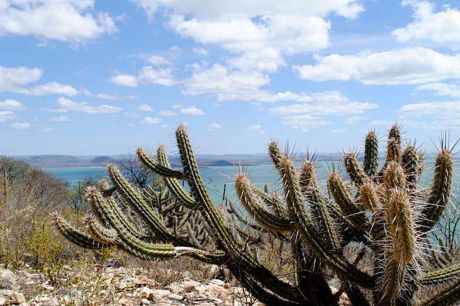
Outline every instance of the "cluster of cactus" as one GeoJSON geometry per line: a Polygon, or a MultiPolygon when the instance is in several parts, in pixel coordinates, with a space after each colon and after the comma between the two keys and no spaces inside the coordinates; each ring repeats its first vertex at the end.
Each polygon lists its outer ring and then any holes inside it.
{"type": "Polygon", "coordinates": [[[148,260],[168,259],[180,256],[189,256],[203,262],[224,266],[259,300],[269,305],[337,305],[345,292],[353,305],[441,305],[454,304],[460,302],[460,265],[439,260],[430,233],[441,218],[448,205],[452,189],[453,152],[444,141],[441,145],[435,162],[434,177],[429,188],[421,188],[419,183],[424,163],[423,155],[414,145],[408,144],[403,149],[399,127],[395,125],[390,129],[386,150],[386,160],[380,169],[378,164],[379,152],[377,134],[371,130],[365,139],[364,161],[362,166],[355,152],[343,156],[344,167],[350,180],[346,182],[337,171],[332,170],[327,182],[327,193],[322,190],[316,177],[313,160],[307,159],[298,166],[289,154],[284,154],[276,142],[269,143],[269,154],[280,177],[284,194],[271,193],[254,185],[246,174],[240,173],[236,175],[235,188],[241,205],[247,212],[248,218],[231,202],[227,215],[217,208],[206,189],[185,126],[179,126],[175,132],[182,165],[182,171],[171,168],[165,148],[160,145],[155,159],[140,148],[136,154],[146,168],[160,175],[164,180],[166,190],[143,190],[131,186],[115,165],[109,165],[108,170],[112,185],[104,184],[86,190],[96,217],[86,218],[87,232],[79,231],[56,214],[55,222],[61,233],[71,241],[85,248],[96,249],[115,246],[137,257],[148,260]],[[294,281],[287,281],[263,265],[247,246],[253,235],[265,233],[289,243],[295,275],[294,281]],[[435,288],[420,298],[417,292],[427,288],[435,288]],[[358,246],[352,254],[344,251],[351,244],[358,246]],[[334,291],[330,284],[332,278],[340,285],[334,291]]]}

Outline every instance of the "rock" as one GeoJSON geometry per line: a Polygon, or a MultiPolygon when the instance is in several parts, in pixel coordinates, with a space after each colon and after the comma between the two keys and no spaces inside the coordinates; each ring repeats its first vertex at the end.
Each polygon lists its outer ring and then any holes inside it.
{"type": "Polygon", "coordinates": [[[16,275],[11,271],[7,269],[0,269],[0,289],[8,289],[13,290],[18,289],[16,283],[16,275]]]}
{"type": "Polygon", "coordinates": [[[219,266],[215,265],[211,265],[208,270],[207,273],[208,280],[209,279],[213,279],[217,278],[220,273],[220,269],[219,266]]]}
{"type": "Polygon", "coordinates": [[[159,302],[164,299],[164,298],[170,294],[171,294],[171,292],[170,290],[158,289],[159,290],[154,290],[152,293],[151,300],[156,301],[154,302],[159,302]]]}
{"type": "Polygon", "coordinates": [[[217,279],[213,279],[208,283],[220,286],[223,286],[225,284],[224,281],[217,279]]]}
{"type": "Polygon", "coordinates": [[[13,293],[10,297],[9,302],[13,304],[18,304],[25,303],[26,301],[24,295],[22,293],[14,292],[13,293]]]}

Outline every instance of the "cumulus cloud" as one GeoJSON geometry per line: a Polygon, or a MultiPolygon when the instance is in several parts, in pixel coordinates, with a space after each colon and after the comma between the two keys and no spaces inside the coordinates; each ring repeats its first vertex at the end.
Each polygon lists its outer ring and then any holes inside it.
{"type": "Polygon", "coordinates": [[[270,81],[269,77],[265,74],[256,71],[250,72],[245,72],[238,70],[233,70],[223,65],[217,64],[208,67],[197,66],[192,76],[184,82],[183,94],[190,95],[215,94],[219,100],[248,100],[244,97],[253,97],[259,94],[259,87],[268,84],[270,81]]]}
{"type": "Polygon", "coordinates": [[[7,100],[0,101],[0,109],[4,110],[8,110],[13,111],[20,110],[23,108],[23,104],[20,102],[16,100],[10,99],[5,99],[7,100]]]}
{"type": "Polygon", "coordinates": [[[456,54],[452,55],[440,53],[426,48],[405,48],[405,49],[371,53],[360,53],[353,55],[332,54],[324,57],[317,58],[317,63],[313,65],[294,66],[294,69],[302,79],[314,81],[342,80],[340,81],[355,80],[366,84],[377,85],[419,84],[449,79],[460,79],[460,54],[456,54]]]}
{"type": "MultiPolygon", "coordinates": [[[[252,95],[262,86],[270,82],[269,73],[273,73],[286,63],[285,57],[319,50],[328,46],[331,25],[327,17],[333,14],[355,19],[364,7],[356,0],[343,0],[307,1],[297,0],[286,3],[272,0],[264,1],[245,1],[241,0],[231,1],[195,1],[131,0],[143,8],[151,18],[160,10],[165,13],[168,27],[183,37],[189,38],[200,44],[218,46],[230,54],[218,63],[205,67],[201,64],[196,64],[192,76],[184,82],[184,92],[191,95],[216,94],[219,100],[231,100],[243,93],[247,96],[252,95]]],[[[194,48],[196,54],[208,54],[203,48],[194,48]]]]}
{"type": "Polygon", "coordinates": [[[78,91],[73,87],[69,85],[65,85],[57,82],[50,82],[34,86],[30,88],[25,88],[19,89],[15,92],[19,93],[36,96],[53,95],[57,95],[74,96],[78,94],[78,91]]]}
{"type": "Polygon", "coordinates": [[[460,84],[435,83],[430,83],[426,84],[420,85],[416,87],[416,90],[421,91],[431,91],[440,96],[447,96],[456,98],[460,98],[460,84]]]}
{"type": "Polygon", "coordinates": [[[143,112],[152,112],[153,110],[153,109],[150,105],[146,104],[144,104],[137,106],[137,108],[136,109],[143,112]]]}
{"type": "Polygon", "coordinates": [[[105,104],[101,105],[92,105],[86,102],[75,102],[69,99],[60,97],[57,101],[58,109],[54,111],[63,112],[79,112],[91,114],[107,114],[120,112],[122,109],[119,107],[114,106],[105,104]]]}
{"type": "Polygon", "coordinates": [[[10,124],[10,128],[18,130],[26,130],[30,128],[31,126],[31,124],[27,122],[18,122],[10,124]]]}
{"type": "Polygon", "coordinates": [[[413,18],[414,20],[406,26],[395,30],[391,33],[400,41],[405,42],[414,40],[415,41],[430,41],[438,43],[460,42],[460,10],[446,6],[443,10],[436,11],[436,4],[428,1],[421,1],[412,0],[408,1],[403,1],[403,5],[412,7],[414,11],[413,18]]]}
{"type": "Polygon", "coordinates": [[[142,123],[147,124],[152,124],[156,125],[161,123],[162,121],[162,119],[158,117],[145,117],[142,121],[142,123]]]}
{"type": "Polygon", "coordinates": [[[173,71],[171,67],[171,62],[165,58],[157,55],[152,55],[148,60],[152,65],[142,67],[138,73],[134,75],[132,74],[119,74],[112,76],[109,80],[113,83],[117,85],[129,87],[137,87],[140,83],[147,84],[152,84],[166,86],[171,86],[176,83],[173,75],[173,71]]]}
{"type": "Polygon", "coordinates": [[[94,39],[105,33],[112,33],[116,30],[116,26],[112,18],[105,12],[94,13],[94,0],[5,0],[0,3],[0,35],[10,35],[33,36],[43,40],[55,40],[67,42],[83,43],[89,40],[94,39]]]}
{"type": "Polygon", "coordinates": [[[415,125],[424,128],[444,129],[459,128],[460,126],[460,101],[444,101],[442,102],[434,101],[432,102],[423,102],[407,104],[399,108],[399,111],[403,120],[405,120],[405,124],[410,125],[415,125]]]}
{"type": "Polygon", "coordinates": [[[176,112],[172,111],[160,111],[159,114],[161,116],[167,116],[165,117],[172,116],[176,116],[177,114],[176,112]]]}
{"type": "Polygon", "coordinates": [[[15,118],[15,116],[14,112],[10,111],[0,111],[0,122],[2,122],[10,120],[14,118],[15,118]]]}
{"type": "Polygon", "coordinates": [[[74,96],[78,94],[78,92],[74,87],[56,82],[51,82],[30,86],[35,82],[39,81],[43,75],[43,71],[37,68],[17,67],[6,67],[0,66],[0,92],[7,92],[38,96],[51,95],[55,94],[57,95],[74,96]]]}
{"type": "Polygon", "coordinates": [[[332,13],[349,18],[356,18],[363,9],[362,5],[357,0],[334,0],[314,1],[292,0],[288,4],[274,0],[253,0],[250,3],[244,0],[226,1],[186,1],[176,0],[172,1],[166,0],[130,0],[145,10],[151,18],[158,9],[173,9],[176,14],[188,14],[193,15],[200,19],[230,19],[243,18],[247,19],[256,16],[269,16],[278,14],[295,15],[307,12],[311,15],[318,16],[325,16],[332,13]]]}
{"type": "Polygon", "coordinates": [[[118,74],[113,76],[108,80],[113,83],[117,85],[129,87],[137,87],[138,85],[138,81],[136,76],[127,74],[118,74]]]}
{"type": "Polygon", "coordinates": [[[323,126],[328,124],[328,121],[323,118],[326,116],[335,116],[358,115],[370,110],[376,109],[378,105],[374,103],[353,101],[336,91],[329,92],[312,93],[310,102],[296,103],[288,105],[279,106],[270,108],[270,112],[274,115],[280,116],[285,124],[294,128],[306,131],[323,126]]]}
{"type": "Polygon", "coordinates": [[[36,68],[18,67],[6,67],[0,66],[0,92],[12,92],[16,91],[33,82],[37,81],[41,78],[43,73],[41,69],[36,68]]]}
{"type": "Polygon", "coordinates": [[[258,132],[262,134],[266,132],[262,125],[260,124],[252,124],[254,125],[250,125],[246,127],[247,132],[248,131],[251,131],[258,132]]]}
{"type": "Polygon", "coordinates": [[[189,115],[199,116],[200,115],[204,115],[204,111],[194,106],[188,106],[184,107],[180,107],[178,110],[180,114],[189,115]]]}

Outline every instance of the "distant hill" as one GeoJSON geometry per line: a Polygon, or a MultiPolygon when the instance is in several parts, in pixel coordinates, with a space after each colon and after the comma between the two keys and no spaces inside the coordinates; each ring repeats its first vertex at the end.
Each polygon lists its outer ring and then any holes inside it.
{"type": "Polygon", "coordinates": [[[208,164],[210,165],[207,166],[234,166],[234,163],[231,162],[227,160],[216,160],[218,161],[214,161],[208,164]]]}

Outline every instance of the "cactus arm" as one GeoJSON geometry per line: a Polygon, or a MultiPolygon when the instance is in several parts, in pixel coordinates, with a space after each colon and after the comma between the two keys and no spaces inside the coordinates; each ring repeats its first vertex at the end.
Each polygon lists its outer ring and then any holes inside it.
{"type": "Polygon", "coordinates": [[[366,229],[368,228],[367,220],[365,216],[364,211],[358,207],[349,191],[344,182],[338,173],[334,171],[330,176],[328,180],[328,188],[337,204],[345,217],[357,228],[366,229]]]}
{"type": "Polygon", "coordinates": [[[293,161],[287,157],[283,157],[280,162],[280,167],[282,174],[283,185],[285,190],[287,205],[291,215],[296,217],[295,221],[299,224],[300,233],[304,243],[322,260],[326,263],[339,274],[364,287],[369,288],[373,286],[373,278],[358,269],[351,264],[343,257],[324,245],[321,237],[315,228],[313,222],[306,213],[303,206],[303,199],[300,188],[293,161]]]}
{"type": "Polygon", "coordinates": [[[123,197],[138,213],[159,239],[166,241],[170,241],[179,245],[188,245],[186,242],[179,239],[170,233],[161,220],[157,213],[148,206],[143,199],[143,198],[129,183],[121,174],[115,165],[109,165],[108,169],[109,175],[112,181],[117,187],[119,192],[123,197]]]}
{"type": "Polygon", "coordinates": [[[426,204],[422,212],[422,227],[425,232],[429,231],[441,217],[445,209],[448,205],[452,188],[453,168],[453,157],[452,152],[443,145],[442,146],[441,150],[436,159],[434,175],[431,191],[426,204]]]}
{"type": "Polygon", "coordinates": [[[272,140],[269,144],[268,149],[269,155],[275,167],[275,168],[279,170],[279,163],[283,155],[279,146],[278,142],[274,140],[272,140]]]}
{"type": "Polygon", "coordinates": [[[226,226],[222,217],[218,212],[209,195],[202,180],[190,140],[189,139],[185,127],[182,125],[176,129],[176,138],[185,175],[190,186],[192,196],[200,203],[200,208],[206,221],[210,226],[212,234],[216,238],[218,245],[221,245],[227,254],[239,262],[242,268],[247,270],[247,272],[253,274],[255,278],[269,289],[282,297],[288,298],[301,299],[297,291],[290,285],[278,279],[268,270],[264,267],[251,256],[239,248],[239,244],[235,240],[226,226]]]}
{"type": "Polygon", "coordinates": [[[255,230],[259,231],[263,231],[263,228],[259,225],[253,222],[244,216],[243,215],[239,210],[240,209],[236,208],[232,201],[228,201],[229,208],[226,210],[230,213],[234,216],[235,216],[236,220],[237,220],[243,224],[250,227],[255,230]]]}
{"type": "Polygon", "coordinates": [[[385,171],[389,163],[393,161],[398,163],[400,162],[401,154],[401,136],[399,127],[395,123],[390,129],[388,136],[388,138],[386,150],[386,159],[384,164],[379,172],[379,177],[383,177],[385,171]]]}
{"type": "Polygon", "coordinates": [[[289,231],[293,229],[294,225],[290,220],[274,214],[266,209],[263,205],[263,201],[253,191],[254,188],[250,182],[249,178],[243,174],[239,174],[236,178],[235,183],[235,187],[240,201],[248,212],[254,217],[256,221],[260,224],[268,231],[274,232],[283,231],[289,231]]]}
{"type": "Polygon", "coordinates": [[[282,216],[286,216],[286,213],[284,208],[282,202],[281,198],[276,193],[270,194],[261,190],[255,186],[254,186],[253,190],[263,201],[266,204],[273,209],[274,212],[282,216]]]}
{"type": "Polygon", "coordinates": [[[401,161],[404,171],[406,175],[406,180],[409,190],[414,191],[417,186],[418,181],[419,177],[418,173],[419,169],[419,155],[416,149],[413,145],[410,145],[405,148],[403,152],[401,157],[401,161]]]}
{"type": "MultiPolygon", "coordinates": [[[[153,238],[150,235],[140,232],[125,216],[123,212],[119,207],[113,200],[112,198],[107,198],[106,203],[107,204],[111,212],[112,211],[114,215],[114,218],[119,222],[129,231],[131,235],[133,235],[137,238],[145,241],[149,241],[153,238]]],[[[98,209],[102,212],[101,208],[99,208],[103,206],[97,206],[100,207],[96,209],[98,209]]]]}
{"type": "MultiPolygon", "coordinates": [[[[394,188],[389,191],[388,205],[385,208],[385,215],[386,223],[390,244],[387,249],[385,258],[386,264],[382,280],[381,302],[384,306],[388,303],[393,303],[401,293],[405,280],[405,276],[409,266],[414,257],[416,246],[414,224],[409,196],[404,189],[398,189],[394,188]]],[[[386,171],[384,180],[387,181],[389,176],[394,177],[394,175],[390,175],[391,166],[389,166],[386,171]]]]}
{"type": "Polygon", "coordinates": [[[427,306],[438,306],[457,305],[458,301],[460,298],[460,279],[444,287],[437,292],[431,294],[429,298],[421,302],[420,305],[427,306]]]}
{"type": "Polygon", "coordinates": [[[89,249],[101,249],[108,246],[113,245],[112,243],[109,244],[100,242],[85,234],[78,230],[68,223],[65,219],[60,217],[56,212],[53,217],[54,224],[60,233],[70,241],[75,244],[81,247],[89,249]]]}
{"type": "Polygon", "coordinates": [[[259,283],[253,276],[243,271],[237,262],[230,262],[226,265],[230,268],[229,269],[235,276],[244,287],[249,289],[249,290],[258,300],[267,305],[288,306],[302,305],[307,306],[314,306],[310,303],[305,301],[299,302],[293,299],[286,299],[282,298],[278,295],[270,291],[259,283]]]}
{"type": "MultiPolygon", "coordinates": [[[[196,203],[192,197],[188,193],[181,185],[176,178],[164,177],[163,178],[167,187],[184,205],[190,208],[196,207],[196,203]]],[[[160,145],[157,151],[157,156],[159,164],[167,168],[170,168],[169,160],[164,146],[160,145]]]]}
{"type": "Polygon", "coordinates": [[[366,137],[365,141],[364,164],[364,172],[370,177],[377,175],[378,165],[378,140],[375,131],[369,131],[366,137]]]}
{"type": "Polygon", "coordinates": [[[173,178],[178,179],[183,179],[184,177],[183,173],[179,171],[171,169],[171,168],[163,166],[148,154],[141,148],[137,148],[137,155],[140,161],[149,169],[163,177],[173,178]]]}
{"type": "Polygon", "coordinates": [[[460,274],[460,264],[456,264],[451,266],[426,273],[420,276],[419,275],[418,281],[423,285],[428,285],[450,281],[453,279],[459,278],[460,274]]]}
{"type": "MultiPolygon", "coordinates": [[[[189,256],[206,262],[218,264],[223,262],[227,257],[223,253],[219,251],[215,254],[196,248],[185,246],[175,246],[172,244],[161,244],[145,242],[139,239],[130,233],[122,223],[115,217],[114,212],[110,210],[102,210],[107,214],[107,218],[110,222],[112,227],[116,230],[118,237],[117,241],[119,246],[120,247],[127,252],[140,258],[151,260],[166,259],[181,256],[189,256]]],[[[89,195],[90,200],[94,202],[94,206],[98,206],[103,209],[108,208],[102,196],[99,192],[95,191],[89,195]]]]}
{"type": "Polygon", "coordinates": [[[346,171],[350,177],[353,183],[359,187],[368,181],[369,179],[359,163],[357,156],[353,153],[348,153],[344,155],[344,164],[346,171]]]}
{"type": "MultiPolygon", "coordinates": [[[[322,194],[317,183],[313,162],[307,160],[302,163],[301,172],[299,176],[298,183],[301,193],[303,199],[309,204],[314,223],[315,221],[319,227],[323,237],[328,245],[335,250],[340,248],[340,243],[333,219],[329,214],[328,203],[322,194]]],[[[284,176],[285,169],[281,169],[282,176],[284,176]]],[[[291,214],[291,219],[295,219],[292,216],[291,214]]]]}
{"type": "Polygon", "coordinates": [[[103,243],[111,244],[115,244],[117,240],[117,232],[112,228],[108,228],[101,224],[92,216],[88,216],[84,218],[84,222],[87,226],[87,228],[90,234],[94,239],[103,243]]]}

